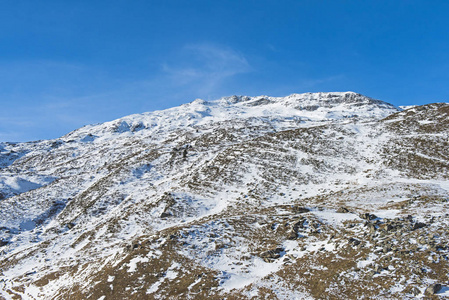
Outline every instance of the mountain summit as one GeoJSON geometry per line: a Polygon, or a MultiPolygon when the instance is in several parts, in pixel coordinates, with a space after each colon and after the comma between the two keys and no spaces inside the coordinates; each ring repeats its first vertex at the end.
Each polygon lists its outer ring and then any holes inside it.
{"type": "Polygon", "coordinates": [[[449,188],[448,104],[442,103],[413,107],[403,110],[385,102],[351,92],[294,94],[286,97],[249,96],[231,96],[212,101],[197,100],[174,108],[129,116],[101,124],[85,126],[58,139],[26,143],[0,143],[0,299],[257,299],[269,297],[275,299],[357,299],[361,298],[404,299],[433,294],[447,296],[449,188]]]}
{"type": "Polygon", "coordinates": [[[205,126],[222,122],[246,121],[250,120],[262,124],[268,119],[277,121],[271,124],[280,130],[288,128],[295,128],[300,121],[311,121],[318,122],[334,121],[346,118],[374,118],[379,119],[401,110],[393,105],[352,92],[316,93],[295,94],[285,97],[277,97],[259,96],[255,97],[241,96],[232,96],[213,101],[206,101],[198,99],[190,103],[169,109],[141,114],[132,115],[102,124],[86,126],[67,135],[62,139],[82,139],[86,137],[86,141],[91,141],[93,136],[108,138],[112,135],[126,135],[135,134],[140,131],[142,135],[181,129],[194,126],[205,126]]]}

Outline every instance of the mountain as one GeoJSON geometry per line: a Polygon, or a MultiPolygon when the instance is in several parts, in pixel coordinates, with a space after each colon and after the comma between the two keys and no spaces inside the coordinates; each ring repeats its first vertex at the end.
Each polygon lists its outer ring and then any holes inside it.
{"type": "Polygon", "coordinates": [[[212,101],[197,100],[171,109],[129,116],[101,124],[85,126],[58,139],[25,143],[0,143],[0,299],[336,299],[395,299],[448,296],[449,150],[449,104],[439,103],[402,108],[352,92],[295,94],[285,97],[258,97],[234,96],[212,101]]]}

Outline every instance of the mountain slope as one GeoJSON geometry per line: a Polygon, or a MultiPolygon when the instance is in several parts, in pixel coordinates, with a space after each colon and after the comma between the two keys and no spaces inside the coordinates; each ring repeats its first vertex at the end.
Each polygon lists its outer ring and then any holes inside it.
{"type": "Polygon", "coordinates": [[[303,298],[356,298],[380,295],[386,299],[421,296],[432,282],[447,282],[447,214],[449,194],[447,104],[432,104],[403,111],[389,104],[351,92],[336,93],[296,94],[282,98],[234,96],[208,102],[200,100],[167,110],[130,116],[102,124],[86,126],[56,140],[0,145],[1,183],[0,219],[1,257],[0,297],[34,299],[81,299],[186,298],[237,299],[269,297],[282,299],[303,298]],[[405,269],[413,261],[413,270],[405,269]]]}

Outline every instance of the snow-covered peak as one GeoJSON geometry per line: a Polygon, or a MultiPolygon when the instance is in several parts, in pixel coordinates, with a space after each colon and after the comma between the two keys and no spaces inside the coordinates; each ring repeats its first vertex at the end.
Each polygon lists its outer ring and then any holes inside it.
{"type": "MultiPolygon", "coordinates": [[[[271,97],[266,95],[253,97],[232,95],[234,96],[224,97],[215,101],[211,101],[211,103],[218,103],[224,106],[235,105],[255,106],[262,105],[272,104],[289,105],[287,106],[295,105],[299,108],[303,105],[313,105],[322,106],[328,108],[343,104],[350,105],[350,104],[365,105],[382,105],[386,107],[398,109],[389,103],[388,103],[368,97],[358,93],[349,91],[347,92],[328,92],[310,93],[294,94],[284,97],[271,97]]],[[[208,102],[198,99],[190,103],[194,104],[199,102],[204,104],[208,102]]]]}
{"type": "Polygon", "coordinates": [[[340,109],[342,110],[349,109],[364,111],[365,106],[372,109],[377,108],[381,108],[388,111],[392,110],[396,112],[401,110],[391,104],[378,100],[353,92],[329,92],[327,93],[313,93],[293,94],[286,97],[270,98],[276,102],[283,103],[296,109],[301,110],[310,110],[327,109],[331,110],[340,109]]]}
{"type": "Polygon", "coordinates": [[[63,138],[67,140],[91,141],[97,137],[107,138],[118,135],[132,135],[137,133],[145,135],[152,135],[172,130],[196,126],[201,126],[219,122],[250,120],[254,121],[275,120],[273,126],[277,129],[285,129],[297,126],[298,122],[317,122],[343,120],[350,118],[383,118],[401,109],[382,101],[373,99],[353,92],[333,92],[331,93],[314,93],[294,94],[284,97],[258,96],[254,97],[244,96],[231,96],[212,101],[197,99],[189,103],[163,110],[127,116],[113,121],[97,125],[86,126],[67,135],[63,138]]]}

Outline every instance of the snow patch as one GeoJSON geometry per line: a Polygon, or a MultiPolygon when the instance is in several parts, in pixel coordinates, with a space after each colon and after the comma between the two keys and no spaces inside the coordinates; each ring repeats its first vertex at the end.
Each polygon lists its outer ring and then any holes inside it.
{"type": "Polygon", "coordinates": [[[129,268],[127,272],[130,273],[132,273],[136,271],[137,269],[137,263],[142,263],[149,262],[149,261],[148,257],[142,257],[138,256],[130,260],[130,262],[128,264],[129,268]]]}

